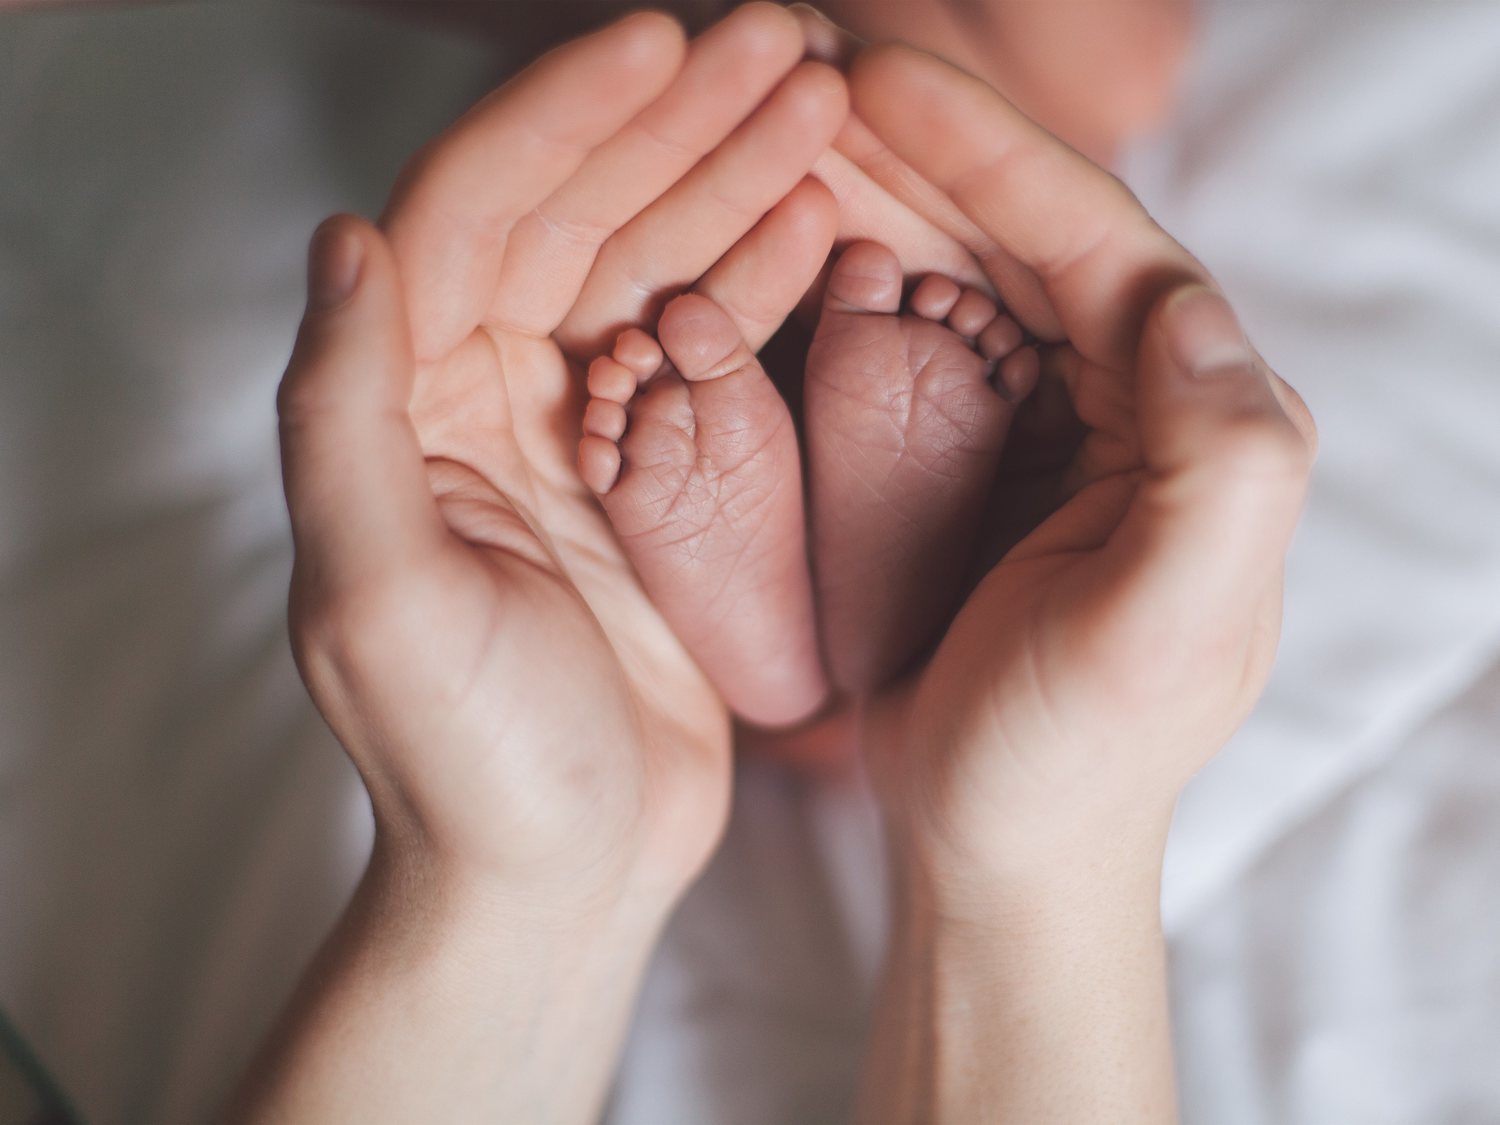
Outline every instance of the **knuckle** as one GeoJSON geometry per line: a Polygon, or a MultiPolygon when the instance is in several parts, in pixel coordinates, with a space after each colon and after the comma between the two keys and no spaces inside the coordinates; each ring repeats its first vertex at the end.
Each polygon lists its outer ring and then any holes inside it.
{"type": "Polygon", "coordinates": [[[616,231],[618,224],[608,219],[591,217],[586,215],[570,215],[551,213],[545,203],[532,211],[533,218],[545,231],[568,245],[584,249],[592,249],[602,246],[616,231]]]}
{"type": "Polygon", "coordinates": [[[691,137],[679,136],[668,123],[644,117],[636,123],[636,128],[647,145],[656,148],[658,157],[671,164],[694,163],[704,155],[704,146],[695,142],[691,137]]]}

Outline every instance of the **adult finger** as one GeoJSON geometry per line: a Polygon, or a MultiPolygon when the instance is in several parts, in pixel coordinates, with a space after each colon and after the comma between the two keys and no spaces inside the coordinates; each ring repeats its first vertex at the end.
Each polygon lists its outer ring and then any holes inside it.
{"type": "Polygon", "coordinates": [[[308,304],[293,354],[277,395],[284,481],[299,568],[330,588],[346,589],[403,566],[441,543],[446,532],[428,485],[423,455],[407,411],[415,372],[405,301],[391,251],[379,232],[362,220],[342,215],[321,225],[310,246],[308,304]]]}
{"type": "Polygon", "coordinates": [[[489,320],[536,335],[550,334],[573,304],[603,243],[695,166],[744,120],[801,59],[804,41],[797,20],[776,4],[761,2],[739,8],[695,40],[673,85],[615,136],[593,151],[569,180],[516,225],[510,238],[489,320]]]}
{"type": "Polygon", "coordinates": [[[805,179],[701,279],[694,289],[712,300],[727,313],[752,351],[758,352],[784,322],[817,279],[832,249],[839,219],[837,201],[818,180],[805,179]]]}
{"type": "Polygon", "coordinates": [[[506,244],[514,223],[548,197],[582,164],[591,151],[614,135],[667,88],[679,72],[686,47],[681,27],[666,16],[650,12],[630,15],[603,30],[551,52],[480,103],[420,153],[400,179],[383,220],[407,285],[416,355],[425,361],[443,356],[479,324],[495,296],[506,244]]]}
{"type": "Polygon", "coordinates": [[[688,175],[606,243],[578,301],[557,333],[558,340],[573,354],[596,354],[622,325],[654,318],[667,299],[691,285],[802,180],[837,132],[847,112],[847,91],[842,75],[820,63],[803,63],[781,84],[760,109],[688,175]]]}
{"type": "MultiPolygon", "coordinates": [[[[876,241],[895,251],[908,275],[937,272],[983,291],[993,284],[966,248],[972,249],[981,240],[964,236],[971,231],[958,209],[893,157],[862,121],[851,113],[836,138],[832,149],[820,158],[813,172],[833,192],[840,210],[839,246],[859,241],[876,241]]],[[[798,3],[787,8],[801,24],[808,57],[846,71],[867,42],[843,28],[810,4],[798,3]]]]}
{"type": "Polygon", "coordinates": [[[1145,472],[1127,514],[1105,548],[1107,564],[1133,596],[1128,600],[1155,618],[1194,621],[1215,610],[1244,603],[1278,578],[1303,501],[1315,450],[1310,419],[1297,419],[1284,410],[1272,378],[1247,341],[1228,303],[1214,289],[1194,284],[1180,287],[1158,301],[1148,317],[1141,345],[1137,410],[1145,472]]]}
{"type": "Polygon", "coordinates": [[[856,112],[918,175],[948,196],[986,238],[1037,276],[1068,339],[1088,358],[1123,370],[1135,358],[1145,312],[1163,292],[1185,281],[1208,281],[1200,264],[1155,224],[1121,182],[1033,123],[985,83],[929,55],[904,47],[882,46],[865,51],[853,66],[850,80],[856,112]]]}
{"type": "Polygon", "coordinates": [[[800,24],[804,36],[806,56],[842,70],[846,69],[864,45],[864,41],[834,22],[816,8],[806,3],[795,3],[787,9],[800,24]]]}
{"type": "Polygon", "coordinates": [[[875,241],[887,246],[897,255],[907,275],[939,273],[965,285],[988,290],[992,283],[972,254],[960,241],[900,200],[839,151],[833,148],[821,155],[812,172],[832,192],[839,205],[840,224],[837,239],[839,246],[859,241],[875,241]]]}
{"type": "MultiPolygon", "coordinates": [[[[851,229],[863,222],[862,211],[867,197],[880,206],[880,226],[888,226],[899,235],[905,224],[918,217],[941,235],[936,241],[963,247],[965,265],[984,264],[978,283],[972,277],[947,274],[962,283],[994,291],[1009,312],[1039,338],[1059,341],[1065,335],[1038,277],[977,227],[953,202],[900,158],[858,116],[851,114],[826,161],[845,160],[870,187],[861,191],[858,179],[840,198],[851,229]]],[[[911,274],[910,255],[878,235],[869,235],[876,241],[887,241],[911,274]]],[[[923,272],[943,272],[924,264],[918,268],[923,272]]],[[[918,254],[935,241],[929,235],[918,254]]],[[[848,241],[847,231],[840,241],[848,241]]]]}

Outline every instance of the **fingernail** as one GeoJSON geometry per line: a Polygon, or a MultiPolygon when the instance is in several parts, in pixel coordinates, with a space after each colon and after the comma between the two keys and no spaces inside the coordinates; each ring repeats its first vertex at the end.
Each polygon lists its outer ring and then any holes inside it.
{"type": "Polygon", "coordinates": [[[1185,373],[1198,377],[1234,370],[1243,370],[1252,364],[1253,353],[1233,310],[1222,296],[1206,286],[1191,285],[1172,296],[1163,314],[1165,331],[1173,357],[1185,373]]]}
{"type": "Polygon", "coordinates": [[[349,299],[357,286],[363,263],[363,246],[361,241],[335,220],[324,221],[313,235],[309,248],[308,271],[308,309],[324,311],[337,307],[349,299]]]}

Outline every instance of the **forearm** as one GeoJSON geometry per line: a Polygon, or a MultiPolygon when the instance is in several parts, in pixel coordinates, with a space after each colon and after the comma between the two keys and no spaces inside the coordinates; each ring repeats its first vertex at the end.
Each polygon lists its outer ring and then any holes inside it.
{"type": "Polygon", "coordinates": [[[509,900],[501,891],[411,874],[377,857],[240,1091],[232,1117],[238,1121],[333,1121],[500,1120],[555,1123],[596,1120],[613,1072],[629,1013],[664,911],[616,906],[584,919],[534,902],[509,900]]]}
{"type": "Polygon", "coordinates": [[[1160,848],[1148,843],[1073,859],[1063,871],[1046,866],[1009,876],[990,877],[987,886],[966,885],[961,900],[901,856],[892,944],[874,1023],[861,1103],[863,1120],[871,1125],[911,1122],[1167,1122],[1175,1118],[1172,1065],[1159,904],[1160,848]]]}

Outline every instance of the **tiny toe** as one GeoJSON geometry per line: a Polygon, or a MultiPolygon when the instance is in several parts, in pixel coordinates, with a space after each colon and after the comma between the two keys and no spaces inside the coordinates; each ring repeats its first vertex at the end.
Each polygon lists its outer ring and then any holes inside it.
{"type": "Polygon", "coordinates": [[[899,311],[904,280],[899,260],[893,252],[879,243],[865,241],[851,244],[839,258],[831,271],[825,298],[828,307],[837,312],[892,314],[899,311]]]}
{"type": "Polygon", "coordinates": [[[677,298],[668,305],[658,326],[662,345],[676,370],[689,382],[700,382],[723,377],[756,364],[755,358],[732,319],[712,300],[700,294],[690,293],[677,298]]]}
{"type": "Polygon", "coordinates": [[[998,360],[1016,350],[1024,341],[1024,334],[1018,323],[1012,318],[1003,314],[996,317],[981,333],[978,339],[979,349],[987,360],[998,360]]]}
{"type": "Polygon", "coordinates": [[[641,380],[648,379],[660,369],[664,359],[662,348],[655,339],[639,328],[632,327],[621,333],[616,342],[613,354],[614,359],[631,371],[641,380]]]}
{"type": "Polygon", "coordinates": [[[1005,398],[1012,402],[1018,402],[1030,395],[1035,388],[1040,376],[1040,357],[1035,347],[1024,347],[1013,351],[1001,362],[996,378],[997,387],[1005,398]]]}
{"type": "Polygon", "coordinates": [[[586,435],[580,442],[578,457],[578,466],[581,478],[590,489],[601,496],[611,491],[619,478],[622,461],[619,447],[613,442],[594,435],[586,435]]]}
{"type": "Polygon", "coordinates": [[[633,396],[637,387],[638,379],[634,372],[610,356],[600,356],[591,363],[588,374],[587,387],[589,394],[595,399],[624,404],[633,396]]]}
{"type": "Polygon", "coordinates": [[[599,437],[611,442],[618,442],[625,432],[627,424],[627,414],[624,406],[617,402],[604,399],[593,399],[588,404],[584,412],[583,429],[585,434],[599,437]]]}
{"type": "Polygon", "coordinates": [[[910,303],[913,312],[922,317],[937,321],[947,318],[962,295],[963,289],[950,278],[934,274],[924,278],[913,292],[910,303]]]}
{"type": "Polygon", "coordinates": [[[947,318],[949,326],[960,335],[971,339],[976,337],[996,318],[998,309],[992,300],[976,290],[969,289],[965,291],[955,304],[947,318]]]}

